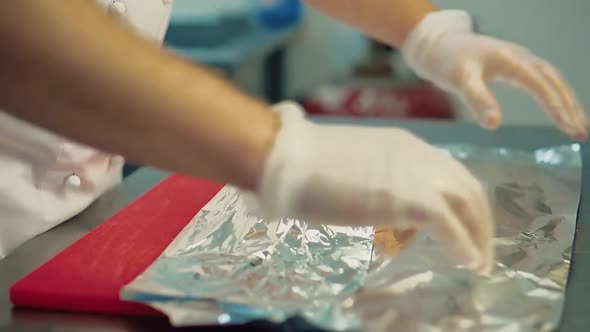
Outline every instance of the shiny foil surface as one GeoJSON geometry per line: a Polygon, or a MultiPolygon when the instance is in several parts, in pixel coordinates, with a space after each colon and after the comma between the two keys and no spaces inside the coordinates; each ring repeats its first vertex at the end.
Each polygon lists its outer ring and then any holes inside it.
{"type": "Polygon", "coordinates": [[[171,316],[171,322],[180,325],[221,323],[240,323],[259,318],[279,322],[299,314],[313,322],[332,321],[336,303],[341,302],[360,288],[364,282],[369,267],[373,243],[373,229],[365,227],[357,228],[309,225],[299,220],[285,219],[266,221],[249,214],[236,189],[226,186],[198,213],[153,265],[124,289],[124,298],[153,303],[171,316]],[[195,299],[204,300],[190,304],[186,303],[195,299]],[[195,315],[192,310],[201,312],[195,315]]]}
{"type": "Polygon", "coordinates": [[[486,148],[467,145],[440,146],[465,164],[483,184],[491,201],[496,219],[496,270],[489,276],[480,276],[452,265],[441,246],[430,239],[427,233],[384,229],[313,226],[294,219],[263,221],[249,215],[236,190],[227,186],[193,219],[156,262],[122,291],[123,298],[148,304],[165,312],[174,325],[218,324],[241,323],[259,319],[281,322],[295,315],[301,316],[320,328],[332,330],[402,331],[549,331],[557,327],[561,316],[574,236],[581,181],[580,145],[569,145],[527,152],[501,148],[486,148]]]}

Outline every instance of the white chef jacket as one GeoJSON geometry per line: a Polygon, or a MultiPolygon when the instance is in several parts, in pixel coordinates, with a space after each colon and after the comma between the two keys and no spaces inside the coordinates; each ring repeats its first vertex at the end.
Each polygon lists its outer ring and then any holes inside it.
{"type": "MultiPolygon", "coordinates": [[[[102,194],[120,182],[122,177],[123,158],[76,143],[16,118],[0,110],[0,259],[4,257],[12,250],[27,240],[51,228],[81,212],[102,194]]],[[[174,0],[97,0],[110,15],[117,16],[128,23],[133,29],[143,37],[162,42],[168,23],[174,0]]]]}

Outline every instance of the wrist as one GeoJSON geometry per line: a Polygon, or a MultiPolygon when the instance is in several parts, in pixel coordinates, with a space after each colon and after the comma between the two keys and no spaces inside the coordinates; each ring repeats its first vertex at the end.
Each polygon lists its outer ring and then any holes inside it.
{"type": "Polygon", "coordinates": [[[242,170],[239,181],[236,185],[245,190],[256,191],[264,172],[265,166],[277,139],[281,126],[281,119],[278,113],[268,109],[269,111],[261,112],[260,116],[248,123],[247,139],[245,139],[241,147],[236,152],[236,161],[237,165],[241,165],[242,170]]]}
{"type": "Polygon", "coordinates": [[[313,143],[314,139],[313,125],[305,118],[303,110],[298,104],[290,102],[284,102],[272,106],[278,119],[280,127],[276,133],[271,146],[264,159],[263,165],[259,170],[257,181],[254,188],[247,189],[244,196],[250,207],[261,215],[270,218],[279,216],[284,217],[293,217],[294,207],[299,186],[303,179],[307,177],[310,167],[313,162],[311,154],[314,149],[313,143]]]}
{"type": "Polygon", "coordinates": [[[394,44],[401,47],[412,33],[424,20],[428,16],[439,11],[436,7],[429,2],[425,4],[418,0],[414,6],[413,10],[408,10],[409,12],[404,25],[400,30],[400,35],[394,44]]]}
{"type": "Polygon", "coordinates": [[[470,16],[467,12],[458,10],[444,10],[427,14],[407,35],[401,49],[402,55],[408,64],[415,70],[419,68],[423,58],[427,57],[432,51],[433,47],[440,38],[442,36],[448,33],[468,32],[472,32],[472,21],[470,16]]]}

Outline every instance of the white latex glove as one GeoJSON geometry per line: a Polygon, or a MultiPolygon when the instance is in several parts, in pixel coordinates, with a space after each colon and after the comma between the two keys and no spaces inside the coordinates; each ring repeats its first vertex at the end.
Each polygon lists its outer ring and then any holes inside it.
{"type": "Polygon", "coordinates": [[[473,33],[471,29],[471,19],[466,12],[449,10],[428,14],[408,36],[402,48],[403,57],[419,76],[432,82],[441,88],[458,96],[475,114],[481,124],[485,127],[491,129],[498,127],[501,121],[501,110],[497,101],[490,91],[487,82],[491,80],[500,80],[524,89],[534,96],[542,105],[552,120],[564,133],[577,140],[585,140],[588,136],[588,121],[574,93],[560,73],[550,64],[534,55],[522,46],[473,33]]]}
{"type": "Polygon", "coordinates": [[[266,163],[256,192],[243,195],[260,215],[266,217],[290,217],[303,219],[309,222],[345,226],[385,225],[394,228],[414,227],[430,231],[434,238],[443,243],[460,264],[484,273],[490,271],[493,261],[492,235],[493,223],[488,202],[480,184],[460,162],[454,159],[445,152],[426,143],[409,132],[398,128],[374,128],[339,125],[317,125],[306,120],[299,106],[293,103],[283,103],[275,106],[282,114],[282,127],[266,163]]]}

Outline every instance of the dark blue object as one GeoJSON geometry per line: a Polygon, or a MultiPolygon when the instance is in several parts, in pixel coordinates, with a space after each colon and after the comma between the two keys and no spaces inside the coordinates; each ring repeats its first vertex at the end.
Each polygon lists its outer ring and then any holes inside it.
{"type": "Polygon", "coordinates": [[[301,18],[303,9],[300,0],[275,0],[270,3],[264,4],[260,1],[261,2],[255,14],[260,23],[267,28],[274,29],[279,29],[292,26],[298,23],[301,18]]]}
{"type": "Polygon", "coordinates": [[[125,164],[123,168],[123,176],[124,178],[130,175],[140,168],[140,167],[135,165],[129,164],[125,164]]]}
{"type": "Polygon", "coordinates": [[[226,17],[218,24],[207,24],[194,21],[176,22],[172,21],[167,31],[164,43],[167,47],[182,48],[217,47],[228,43],[244,34],[249,27],[248,17],[236,16],[234,17],[226,17]]]}

